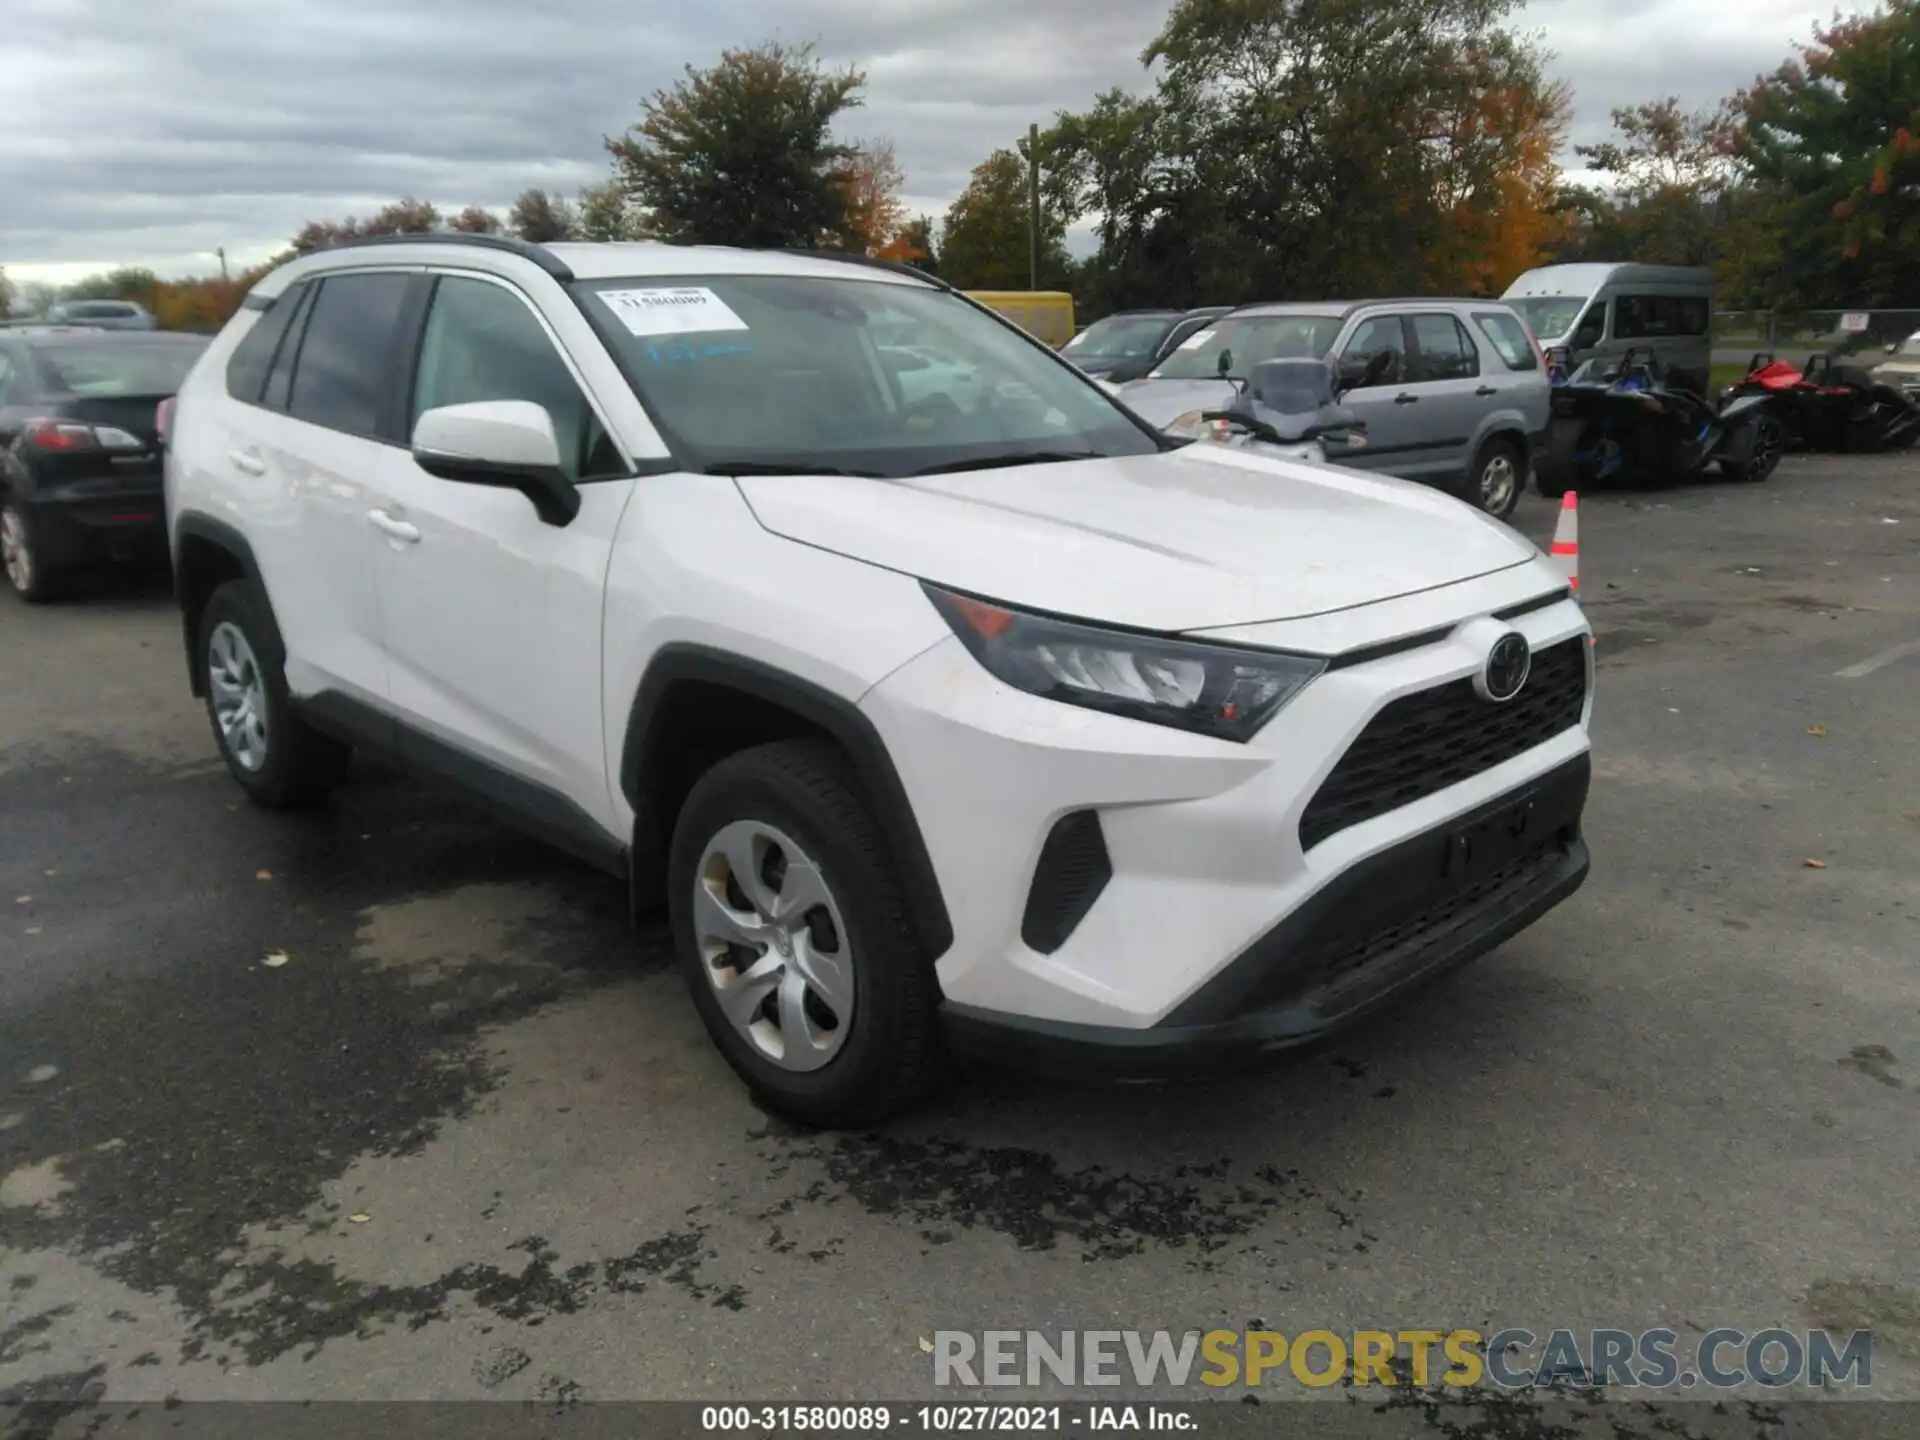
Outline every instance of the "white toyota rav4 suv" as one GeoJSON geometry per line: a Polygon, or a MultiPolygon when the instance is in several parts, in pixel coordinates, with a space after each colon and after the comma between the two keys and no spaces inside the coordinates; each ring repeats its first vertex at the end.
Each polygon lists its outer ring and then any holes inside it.
{"type": "Polygon", "coordinates": [[[1146,1079],[1299,1044],[1516,933],[1578,887],[1589,865],[1579,826],[1589,783],[1590,630],[1560,576],[1531,543],[1458,501],[1413,483],[1164,437],[1045,347],[936,280],[899,267],[788,253],[641,244],[532,246],[478,235],[352,243],[290,262],[259,282],[165,415],[168,518],[191,677],[232,775],[257,802],[286,807],[324,796],[357,746],[450,781],[630,883],[636,911],[664,904],[696,1008],[726,1059],[772,1108],[821,1124],[864,1124],[922,1094],[945,1053],[982,1053],[1146,1079]],[[905,385],[888,365],[902,339],[973,381],[959,394],[905,385]]]}

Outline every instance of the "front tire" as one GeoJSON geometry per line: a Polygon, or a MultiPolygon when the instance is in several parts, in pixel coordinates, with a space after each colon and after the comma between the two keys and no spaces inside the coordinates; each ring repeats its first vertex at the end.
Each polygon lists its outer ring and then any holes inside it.
{"type": "Polygon", "coordinates": [[[1748,460],[1739,463],[1721,462],[1721,470],[1728,478],[1737,482],[1758,483],[1768,479],[1780,463],[1784,446],[1784,435],[1779,421],[1774,416],[1762,414],[1755,422],[1755,430],[1748,460]]]}
{"type": "Polygon", "coordinates": [[[29,603],[43,603],[56,597],[58,590],[58,576],[48,564],[37,542],[31,521],[25,510],[17,504],[7,504],[0,512],[0,557],[9,585],[21,599],[29,603]]]}
{"type": "Polygon", "coordinates": [[[207,711],[217,747],[231,774],[254,802],[268,808],[299,808],[318,803],[344,779],[351,759],[350,748],[308,726],[293,709],[284,676],[285,649],[264,592],[253,581],[237,580],[220,585],[209,599],[201,618],[197,655],[205,686],[207,711]]]}
{"type": "Polygon", "coordinates": [[[937,993],[931,962],[908,919],[908,906],[880,828],[839,750],[822,741],[790,741],[760,746],[723,759],[697,781],[676,820],[669,859],[669,903],[676,954],[701,1020],[729,1064],[767,1108],[806,1124],[834,1127],[868,1126],[914,1103],[930,1089],[938,1074],[937,993]]]}
{"type": "Polygon", "coordinates": [[[1526,459],[1519,447],[1504,439],[1492,439],[1484,445],[1476,458],[1468,477],[1468,487],[1464,498],[1494,518],[1504,520],[1513,513],[1525,483],[1526,459]]]}

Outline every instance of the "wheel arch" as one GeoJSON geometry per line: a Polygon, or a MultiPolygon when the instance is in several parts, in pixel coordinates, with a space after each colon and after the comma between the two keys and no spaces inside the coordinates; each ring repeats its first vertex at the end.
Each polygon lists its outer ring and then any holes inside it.
{"type": "Polygon", "coordinates": [[[716,761],[757,744],[807,735],[827,738],[847,757],[885,835],[909,901],[911,919],[931,958],[936,959],[953,944],[951,920],[911,803],[879,731],[857,705],[819,685],[764,662],[701,645],[674,642],[654,654],[637,686],[622,746],[618,776],[620,790],[636,815],[630,861],[635,912],[656,905],[663,891],[667,852],[678,811],[699,776],[716,761]]]}
{"type": "Polygon", "coordinates": [[[196,512],[182,515],[173,525],[172,552],[175,597],[181,611],[182,635],[191,692],[196,697],[204,697],[206,687],[197,654],[200,623],[207,601],[218,586],[231,580],[246,579],[262,585],[261,572],[249,543],[237,529],[225,522],[196,512]]]}

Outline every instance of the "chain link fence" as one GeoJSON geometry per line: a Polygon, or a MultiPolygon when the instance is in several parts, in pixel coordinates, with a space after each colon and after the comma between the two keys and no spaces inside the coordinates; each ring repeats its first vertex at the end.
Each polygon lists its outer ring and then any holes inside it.
{"type": "Polygon", "coordinates": [[[1789,315],[1763,310],[1715,312],[1711,333],[1716,361],[1743,360],[1757,351],[1879,355],[1920,332],[1920,309],[1840,310],[1812,310],[1789,315]]]}

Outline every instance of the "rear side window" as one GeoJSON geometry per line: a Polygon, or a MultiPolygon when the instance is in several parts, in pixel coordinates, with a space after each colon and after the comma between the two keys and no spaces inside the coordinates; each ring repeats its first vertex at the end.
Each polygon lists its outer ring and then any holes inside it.
{"type": "Polygon", "coordinates": [[[226,372],[227,391],[232,398],[249,403],[259,403],[274,356],[305,296],[307,286],[299,285],[283,293],[264,314],[260,316],[236,347],[229,360],[226,372]]]}
{"type": "Polygon", "coordinates": [[[1447,314],[1425,314],[1412,316],[1415,352],[1411,360],[1413,371],[1411,378],[1416,381],[1437,381],[1471,378],[1479,374],[1478,351],[1474,341],[1454,316],[1447,314]]]}
{"type": "Polygon", "coordinates": [[[1680,299],[1676,306],[1677,333],[1686,336],[1704,336],[1709,333],[1710,307],[1706,297],[1680,299]]]}
{"type": "Polygon", "coordinates": [[[1524,326],[1516,317],[1498,312],[1476,312],[1473,319],[1495,349],[1508,369],[1516,371],[1532,371],[1538,368],[1538,362],[1529,336],[1524,326]]]}
{"type": "Polygon", "coordinates": [[[1683,336],[1703,336],[1708,333],[1709,305],[1705,297],[1681,297],[1661,295],[1626,295],[1616,299],[1615,334],[1617,338],[1653,338],[1683,336]]]}
{"type": "Polygon", "coordinates": [[[331,429],[364,436],[377,436],[391,372],[392,347],[412,276],[401,272],[334,275],[322,280],[300,341],[287,409],[296,418],[331,429]]]}

